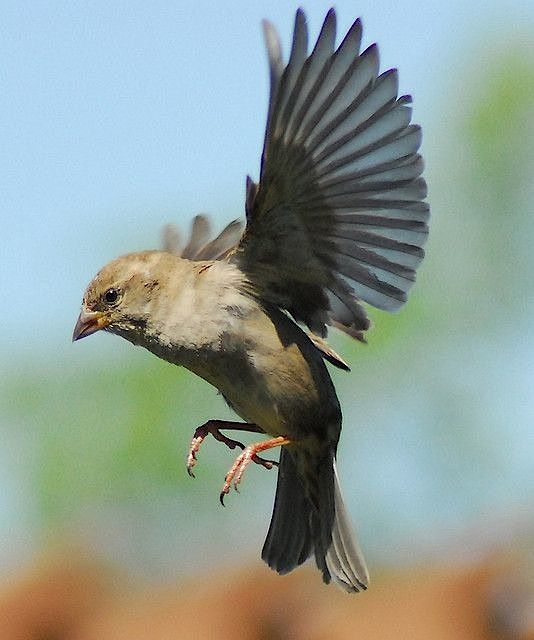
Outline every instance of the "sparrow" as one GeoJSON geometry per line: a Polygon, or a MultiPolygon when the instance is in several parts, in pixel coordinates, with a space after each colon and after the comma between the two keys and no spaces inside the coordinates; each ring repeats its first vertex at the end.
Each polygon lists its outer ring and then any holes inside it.
{"type": "Polygon", "coordinates": [[[163,250],[150,250],[121,256],[103,267],[86,289],[72,340],[77,340],[102,330],[118,335],[169,362],[185,367],[215,387],[243,422],[210,420],[195,431],[186,461],[192,475],[201,444],[208,435],[241,452],[225,478],[220,500],[239,483],[251,461],[269,468],[278,465],[277,486],[272,517],[261,556],[280,575],[289,572],[313,556],[325,583],[334,582],[350,593],[367,589],[368,572],[341,495],[335,459],[342,425],[340,404],[325,362],[349,371],[347,363],[326,343],[327,328],[334,327],[363,342],[370,323],[364,303],[393,313],[404,304],[423,255],[429,216],[420,146],[421,128],[411,123],[411,96],[398,96],[397,69],[380,72],[376,44],[360,52],[362,28],[358,18],[336,48],[336,14],[332,8],[327,14],[315,44],[309,54],[307,21],[302,10],[296,12],[291,52],[285,64],[279,38],[270,22],[263,22],[270,72],[270,94],[259,181],[246,177],[245,230],[235,220],[212,240],[207,217],[196,216],[188,244],[181,250],[176,229],[166,230],[163,250]],[[261,434],[249,447],[221,433],[230,429],[261,434]],[[277,447],[280,453],[278,462],[263,457],[263,453],[277,447]]]}

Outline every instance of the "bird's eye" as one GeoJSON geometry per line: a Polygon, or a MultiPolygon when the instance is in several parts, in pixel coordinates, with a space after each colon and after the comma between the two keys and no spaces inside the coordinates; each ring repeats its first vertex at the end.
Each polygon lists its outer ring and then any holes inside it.
{"type": "Polygon", "coordinates": [[[118,301],[119,295],[119,291],[115,288],[109,288],[104,294],[104,301],[108,304],[113,304],[118,301]]]}

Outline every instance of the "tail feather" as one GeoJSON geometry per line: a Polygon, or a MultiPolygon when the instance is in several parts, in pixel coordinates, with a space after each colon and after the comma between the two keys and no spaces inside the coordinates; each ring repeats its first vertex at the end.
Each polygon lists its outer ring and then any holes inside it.
{"type": "Polygon", "coordinates": [[[332,544],[327,553],[325,559],[327,567],[335,582],[348,592],[365,590],[368,586],[369,578],[368,572],[362,552],[354,534],[351,523],[342,499],[335,460],[333,464],[334,478],[334,494],[336,515],[332,532],[332,544]]]}
{"type": "Polygon", "coordinates": [[[363,556],[355,537],[341,495],[335,462],[333,455],[326,457],[305,479],[299,472],[299,466],[291,452],[283,448],[281,453],[277,488],[272,519],[261,556],[269,566],[281,574],[287,573],[304,562],[313,553],[318,567],[326,583],[333,581],[349,593],[367,589],[368,575],[363,556]]]}
{"type": "Polygon", "coordinates": [[[289,452],[282,447],[280,458],[277,487],[272,517],[268,533],[262,551],[262,557],[269,566],[280,574],[285,574],[304,562],[312,552],[312,543],[309,522],[310,505],[299,477],[295,463],[289,452]]]}

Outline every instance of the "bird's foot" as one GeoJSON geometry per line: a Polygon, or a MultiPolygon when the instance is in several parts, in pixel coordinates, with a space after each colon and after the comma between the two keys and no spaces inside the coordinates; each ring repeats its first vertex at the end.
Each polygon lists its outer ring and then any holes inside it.
{"type": "Polygon", "coordinates": [[[194,477],[193,468],[196,464],[198,458],[197,457],[200,447],[207,435],[211,433],[215,439],[225,444],[231,449],[238,447],[245,450],[245,446],[240,442],[227,437],[219,430],[221,423],[218,421],[210,420],[196,429],[193,436],[187,458],[187,468],[188,474],[192,477],[194,477]]]}
{"type": "MultiPolygon", "coordinates": [[[[234,422],[215,420],[209,420],[195,430],[188,453],[186,462],[188,474],[192,477],[194,477],[193,469],[197,462],[199,449],[207,435],[210,434],[217,440],[232,449],[239,448],[245,451],[245,445],[238,441],[230,438],[221,433],[220,428],[230,429],[260,433],[264,431],[253,424],[247,424],[234,422]]],[[[263,459],[259,456],[255,456],[253,461],[269,469],[278,462],[263,459]]]]}
{"type": "Polygon", "coordinates": [[[224,497],[229,493],[231,486],[237,491],[245,470],[251,461],[261,465],[270,470],[274,465],[278,465],[278,462],[266,460],[259,456],[258,453],[265,450],[291,443],[291,439],[281,436],[269,440],[260,442],[247,446],[237,458],[227,474],[225,478],[225,482],[220,494],[220,502],[224,507],[224,497]]]}

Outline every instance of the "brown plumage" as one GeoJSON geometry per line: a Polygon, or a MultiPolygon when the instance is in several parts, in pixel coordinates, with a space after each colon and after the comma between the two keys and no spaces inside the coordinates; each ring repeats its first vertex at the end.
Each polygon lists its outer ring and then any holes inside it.
{"type": "Polygon", "coordinates": [[[285,574],[313,555],[326,583],[332,579],[349,592],[367,588],[368,574],[342,502],[335,462],[342,412],[324,360],[348,371],[348,365],[324,342],[328,326],[335,326],[361,341],[370,324],[361,301],[393,312],[403,304],[423,255],[429,213],[419,154],[420,128],[410,123],[409,97],[398,98],[396,70],[379,75],[376,45],[360,54],[361,26],[358,20],[335,49],[335,12],[329,11],[312,52],[308,53],[306,20],[302,11],[297,11],[290,59],[284,67],[277,35],[270,23],[264,23],[271,75],[271,91],[259,184],[247,178],[246,229],[233,221],[213,240],[205,216],[196,216],[188,243],[182,250],[179,233],[170,226],[164,233],[164,251],[150,251],[122,256],[104,267],[88,286],[74,334],[75,340],[101,329],[114,333],[170,362],[184,366],[216,387],[246,424],[211,421],[196,430],[188,458],[188,470],[192,473],[202,441],[210,433],[233,448],[242,444],[223,435],[220,430],[231,428],[268,434],[268,439],[244,449],[227,476],[221,497],[238,484],[249,461],[271,466],[259,453],[276,446],[281,447],[275,505],[262,557],[273,569],[285,574]]]}

